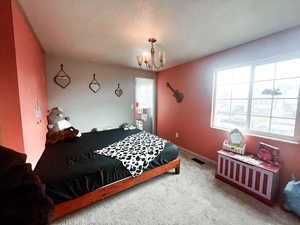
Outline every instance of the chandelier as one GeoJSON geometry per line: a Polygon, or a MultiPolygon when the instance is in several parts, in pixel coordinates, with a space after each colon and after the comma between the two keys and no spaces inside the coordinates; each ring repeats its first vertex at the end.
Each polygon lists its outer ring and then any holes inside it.
{"type": "Polygon", "coordinates": [[[143,55],[137,56],[137,61],[140,68],[141,68],[144,66],[148,69],[154,71],[156,71],[164,67],[165,63],[165,52],[161,51],[158,52],[158,55],[156,52],[154,46],[157,40],[154,38],[149,38],[148,41],[149,42],[151,46],[150,51],[150,53],[143,53],[143,55]]]}

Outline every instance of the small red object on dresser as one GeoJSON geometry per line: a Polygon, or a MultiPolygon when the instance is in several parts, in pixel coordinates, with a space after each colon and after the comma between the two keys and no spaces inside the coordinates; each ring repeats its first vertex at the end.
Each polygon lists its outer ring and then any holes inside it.
{"type": "Polygon", "coordinates": [[[226,183],[230,184],[239,189],[249,194],[268,205],[273,206],[278,192],[279,184],[279,175],[280,167],[271,164],[252,157],[253,156],[241,155],[226,151],[220,150],[218,153],[218,166],[216,174],[216,177],[226,183]]]}
{"type": "Polygon", "coordinates": [[[259,149],[257,155],[258,158],[271,164],[275,166],[279,166],[280,165],[279,158],[279,148],[274,146],[269,145],[262,142],[260,142],[259,145],[259,149]]]}

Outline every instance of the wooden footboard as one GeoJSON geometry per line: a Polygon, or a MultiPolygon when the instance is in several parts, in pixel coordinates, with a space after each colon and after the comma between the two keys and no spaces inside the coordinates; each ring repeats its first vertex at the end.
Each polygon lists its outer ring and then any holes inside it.
{"type": "Polygon", "coordinates": [[[117,193],[127,189],[152,178],[160,175],[172,169],[175,169],[175,173],[179,175],[180,169],[180,159],[176,159],[168,163],[156,168],[147,171],[143,173],[137,177],[130,177],[116,182],[100,188],[93,191],[73,200],[72,200],[55,205],[55,211],[53,221],[68,214],[94,203],[100,200],[102,200],[117,193]]]}

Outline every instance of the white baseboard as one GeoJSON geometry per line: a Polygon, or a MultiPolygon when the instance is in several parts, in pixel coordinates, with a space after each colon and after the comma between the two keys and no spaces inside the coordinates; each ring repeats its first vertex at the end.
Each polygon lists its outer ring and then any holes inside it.
{"type": "Polygon", "coordinates": [[[199,158],[198,159],[203,161],[209,163],[216,165],[217,165],[217,162],[206,157],[193,152],[193,151],[187,149],[181,146],[178,146],[179,148],[185,152],[190,154],[194,156],[195,158],[199,158]]]}

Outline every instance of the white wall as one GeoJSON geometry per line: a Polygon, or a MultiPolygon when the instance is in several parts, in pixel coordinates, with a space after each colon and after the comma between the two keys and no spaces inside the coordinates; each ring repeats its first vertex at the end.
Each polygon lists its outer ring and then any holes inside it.
{"type": "Polygon", "coordinates": [[[70,122],[78,129],[83,132],[87,132],[96,127],[103,129],[114,127],[118,127],[121,123],[128,122],[132,123],[134,120],[134,112],[132,108],[134,101],[134,83],[135,77],[146,77],[155,78],[155,73],[122,67],[108,65],[104,65],[53,56],[47,56],[47,78],[49,102],[49,109],[58,106],[64,109],[66,115],[70,117],[70,122]],[[72,79],[71,83],[65,90],[54,83],[53,78],[60,68],[60,64],[64,64],[65,70],[72,79]],[[96,79],[101,83],[101,90],[95,95],[88,87],[89,83],[92,79],[93,73],[96,73],[96,79]],[[118,82],[123,90],[123,95],[119,98],[114,93],[118,82]]]}

